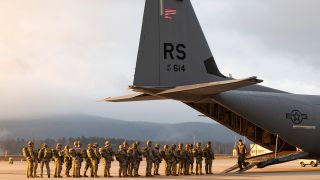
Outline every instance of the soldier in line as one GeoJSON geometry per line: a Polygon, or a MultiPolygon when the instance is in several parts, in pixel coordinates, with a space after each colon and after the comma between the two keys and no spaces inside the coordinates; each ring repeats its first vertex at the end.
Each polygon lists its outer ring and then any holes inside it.
{"type": "Polygon", "coordinates": [[[96,146],[95,145],[91,146],[92,147],[88,146],[87,153],[87,154],[91,164],[91,169],[93,177],[97,177],[97,173],[98,159],[97,155],[95,151],[96,146]]]}
{"type": "Polygon", "coordinates": [[[190,166],[193,165],[193,154],[190,144],[186,144],[185,148],[186,150],[186,156],[187,154],[186,159],[185,166],[184,175],[188,175],[192,174],[190,172],[190,166]]]}
{"type": "Polygon", "coordinates": [[[138,144],[137,142],[135,143],[134,144],[132,156],[133,160],[133,169],[134,177],[139,177],[140,175],[138,174],[139,166],[141,157],[141,153],[140,151],[142,150],[138,149],[138,144]]]}
{"type": "Polygon", "coordinates": [[[48,179],[49,177],[50,179],[50,161],[52,158],[52,152],[51,148],[47,146],[48,145],[44,143],[41,148],[38,154],[38,159],[40,162],[40,177],[43,178],[43,169],[45,165],[47,172],[48,179]]]}
{"type": "Polygon", "coordinates": [[[115,160],[113,159],[114,153],[111,147],[110,141],[106,141],[104,147],[100,148],[100,152],[102,159],[103,157],[104,173],[104,177],[112,177],[110,173],[111,163],[111,162],[115,160]]]}
{"type": "Polygon", "coordinates": [[[79,164],[78,169],[79,173],[79,177],[82,177],[81,174],[80,170],[81,172],[82,163],[84,159],[84,156],[86,156],[85,150],[82,150],[82,145],[80,141],[78,139],[77,144],[77,146],[76,151],[79,157],[79,164]]]}
{"type": "Polygon", "coordinates": [[[160,175],[159,173],[159,169],[162,158],[160,153],[160,149],[158,148],[160,148],[158,144],[155,144],[153,151],[154,161],[154,174],[155,176],[160,175]]]}
{"type": "Polygon", "coordinates": [[[87,149],[84,149],[82,152],[83,158],[85,163],[84,168],[83,178],[84,177],[88,177],[87,174],[88,169],[90,168],[90,176],[93,177],[94,177],[93,172],[92,165],[89,157],[88,156],[88,149],[91,149],[92,147],[91,143],[90,145],[89,143],[87,146],[87,149]]]}
{"type": "Polygon", "coordinates": [[[62,168],[63,163],[64,153],[62,149],[62,144],[58,143],[56,147],[53,151],[53,155],[55,166],[54,173],[54,177],[57,178],[62,178],[61,174],[62,168]]]}
{"type": "Polygon", "coordinates": [[[82,150],[78,148],[78,143],[76,140],[73,144],[74,147],[69,149],[69,155],[71,156],[72,160],[72,177],[76,178],[80,177],[80,157],[81,159],[79,151],[80,151],[82,150]]]}
{"type": "Polygon", "coordinates": [[[119,148],[118,152],[116,154],[116,159],[119,163],[119,177],[127,177],[127,171],[126,166],[127,168],[126,161],[127,163],[126,157],[127,159],[127,153],[123,147],[123,145],[120,145],[119,148]]]}
{"type": "Polygon", "coordinates": [[[196,159],[196,175],[203,175],[202,170],[203,153],[202,146],[201,148],[201,143],[197,143],[197,145],[195,149],[194,150],[194,155],[196,159]]]}
{"type": "Polygon", "coordinates": [[[65,172],[65,176],[67,177],[71,177],[70,175],[70,171],[72,167],[72,158],[69,151],[70,151],[70,147],[69,146],[65,146],[64,149],[64,158],[65,172]]]}
{"type": "Polygon", "coordinates": [[[133,177],[133,151],[135,144],[132,144],[132,147],[129,147],[127,151],[127,174],[129,177],[133,177]]]}
{"type": "Polygon", "coordinates": [[[178,173],[179,175],[183,175],[185,165],[187,156],[186,152],[183,148],[183,144],[179,144],[178,146],[179,160],[179,164],[178,173]]]}
{"type": "Polygon", "coordinates": [[[34,159],[35,161],[34,152],[34,143],[30,141],[27,143],[27,147],[24,147],[22,151],[23,155],[26,159],[27,163],[27,171],[26,169],[27,178],[34,178],[34,174],[33,176],[34,170],[34,159]]]}
{"type": "Polygon", "coordinates": [[[146,146],[143,151],[143,155],[145,156],[146,160],[146,176],[148,177],[152,176],[151,171],[152,173],[152,165],[154,160],[152,147],[152,143],[149,139],[146,143],[146,146]]]}
{"type": "Polygon", "coordinates": [[[165,144],[162,151],[161,152],[162,156],[165,161],[165,175],[167,176],[171,175],[171,165],[172,157],[172,153],[168,145],[165,144]]]}
{"type": "Polygon", "coordinates": [[[212,171],[212,165],[214,158],[214,153],[212,149],[211,142],[209,141],[206,145],[206,146],[204,150],[205,164],[205,168],[206,174],[213,174],[212,171]]]}
{"type": "Polygon", "coordinates": [[[174,176],[178,176],[177,172],[177,168],[178,160],[179,156],[180,156],[178,151],[176,151],[176,146],[177,145],[173,144],[171,146],[172,156],[173,154],[172,159],[172,166],[171,175],[174,176]]]}
{"type": "Polygon", "coordinates": [[[40,150],[36,149],[34,149],[34,170],[33,168],[34,173],[33,174],[35,178],[38,178],[40,176],[37,176],[37,172],[38,164],[40,161],[38,159],[38,155],[40,150]]]}
{"type": "Polygon", "coordinates": [[[193,172],[194,167],[193,169],[194,165],[194,157],[195,159],[193,151],[194,151],[194,149],[193,144],[189,144],[189,150],[188,151],[190,163],[189,164],[189,171],[188,171],[190,175],[192,174],[196,174],[193,172]]]}
{"type": "Polygon", "coordinates": [[[99,147],[98,143],[94,143],[93,148],[95,153],[96,159],[95,166],[96,166],[94,170],[94,175],[95,177],[99,177],[97,174],[99,165],[100,163],[101,155],[99,151],[99,147]]]}
{"type": "MultiPolygon", "coordinates": [[[[124,151],[128,152],[129,146],[127,140],[125,140],[122,145],[122,146],[124,150],[124,151]]],[[[128,154],[127,153],[126,162],[126,170],[128,171],[129,167],[128,168],[129,164],[128,154]]],[[[128,172],[127,173],[128,176],[128,172]]]]}
{"type": "Polygon", "coordinates": [[[243,167],[246,167],[245,158],[247,151],[247,149],[245,145],[242,141],[240,138],[237,149],[238,157],[238,163],[240,170],[243,170],[243,167]]]}
{"type": "Polygon", "coordinates": [[[139,171],[140,163],[142,161],[142,157],[143,155],[142,151],[140,147],[140,143],[141,142],[137,141],[134,143],[137,144],[137,154],[139,154],[139,161],[137,161],[137,172],[137,176],[141,176],[138,174],[139,171]]]}

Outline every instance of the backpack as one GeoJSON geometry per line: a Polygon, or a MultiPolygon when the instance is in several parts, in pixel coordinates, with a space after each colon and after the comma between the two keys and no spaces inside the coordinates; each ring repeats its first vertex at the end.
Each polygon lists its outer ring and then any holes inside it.
{"type": "Polygon", "coordinates": [[[28,151],[27,147],[24,147],[22,150],[23,156],[26,158],[28,158],[30,155],[28,151]]]}

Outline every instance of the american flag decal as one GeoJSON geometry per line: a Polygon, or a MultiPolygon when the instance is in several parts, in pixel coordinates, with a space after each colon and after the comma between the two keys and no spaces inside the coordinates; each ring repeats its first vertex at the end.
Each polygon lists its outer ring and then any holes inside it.
{"type": "Polygon", "coordinates": [[[173,20],[173,17],[171,16],[176,15],[177,11],[176,9],[171,8],[167,8],[165,9],[164,10],[164,18],[168,20],[173,20]]]}

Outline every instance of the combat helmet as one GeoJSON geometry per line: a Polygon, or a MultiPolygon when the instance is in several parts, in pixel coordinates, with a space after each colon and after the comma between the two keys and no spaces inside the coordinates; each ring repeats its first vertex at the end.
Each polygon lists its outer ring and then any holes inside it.
{"type": "Polygon", "coordinates": [[[27,141],[29,142],[27,143],[29,147],[35,144],[31,141],[27,141]]]}
{"type": "Polygon", "coordinates": [[[73,147],[77,147],[78,145],[78,141],[74,141],[73,145],[75,146],[73,147]]]}
{"type": "Polygon", "coordinates": [[[107,140],[105,143],[106,146],[110,146],[111,145],[110,141],[107,140]]]}
{"type": "Polygon", "coordinates": [[[99,144],[97,142],[93,144],[94,149],[95,148],[98,148],[99,146],[99,144]]]}
{"type": "Polygon", "coordinates": [[[147,146],[151,146],[152,143],[151,140],[148,140],[146,143],[147,146]]]}
{"type": "Polygon", "coordinates": [[[77,147],[80,148],[82,146],[81,141],[77,141],[77,147]]]}
{"type": "Polygon", "coordinates": [[[196,145],[197,147],[201,147],[201,143],[199,141],[196,145]]]}
{"type": "Polygon", "coordinates": [[[157,149],[159,149],[159,144],[155,144],[154,148],[155,147],[157,149]]]}

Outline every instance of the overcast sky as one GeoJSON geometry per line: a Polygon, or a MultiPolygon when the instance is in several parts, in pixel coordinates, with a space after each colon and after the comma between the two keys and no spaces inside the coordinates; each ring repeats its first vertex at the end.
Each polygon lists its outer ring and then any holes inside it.
{"type": "MultiPolygon", "coordinates": [[[[209,119],[197,117],[198,113],[179,102],[167,101],[109,104],[95,101],[102,98],[130,93],[127,87],[132,84],[137,53],[145,0],[0,0],[0,119],[22,119],[61,114],[89,114],[128,120],[137,120],[163,122],[202,121],[210,123],[209,119]]],[[[320,82],[319,78],[320,58],[320,1],[316,0],[254,0],[192,0],[196,12],[219,68],[226,75],[231,74],[237,78],[243,78],[255,75],[264,80],[263,85],[300,94],[320,94],[320,82]]]]}

